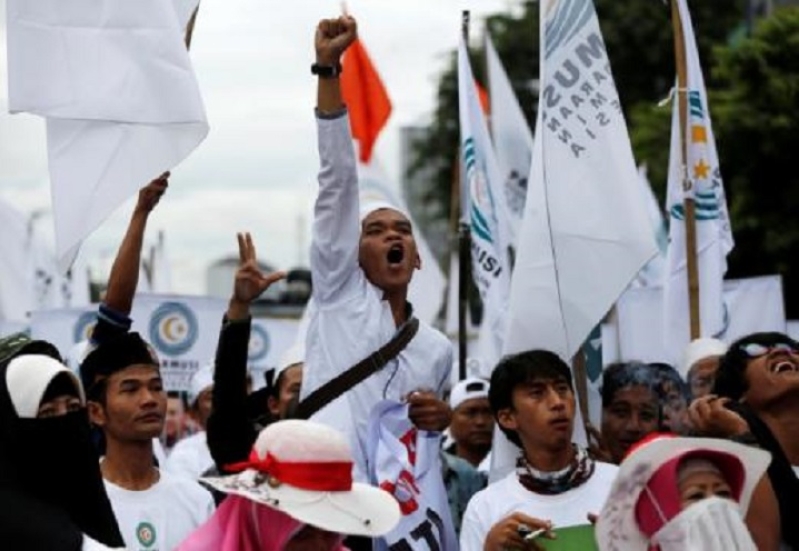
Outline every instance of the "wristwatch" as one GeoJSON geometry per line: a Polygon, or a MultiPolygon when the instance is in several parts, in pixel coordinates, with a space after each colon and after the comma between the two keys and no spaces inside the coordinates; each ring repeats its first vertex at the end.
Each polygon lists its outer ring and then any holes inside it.
{"type": "Polygon", "coordinates": [[[311,73],[321,78],[337,78],[342,72],[342,68],[341,64],[337,62],[335,65],[321,65],[316,63],[312,64],[311,69],[311,73]]]}

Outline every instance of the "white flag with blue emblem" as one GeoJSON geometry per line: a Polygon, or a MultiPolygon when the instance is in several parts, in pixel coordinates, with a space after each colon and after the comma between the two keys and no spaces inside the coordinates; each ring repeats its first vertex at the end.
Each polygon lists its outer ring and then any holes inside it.
{"type": "MultiPolygon", "coordinates": [[[[569,363],[595,328],[646,263],[658,252],[647,216],[627,129],[592,0],[541,0],[540,5],[540,95],[530,175],[511,288],[504,353],[515,353],[536,348],[551,350],[569,363]]],[[[512,469],[519,451],[495,430],[490,480],[498,480],[512,469]]],[[[578,409],[574,425],[574,441],[585,444],[586,437],[578,409]]]]}
{"type": "Polygon", "coordinates": [[[461,167],[467,199],[466,213],[471,230],[471,244],[472,274],[484,304],[484,312],[481,327],[481,333],[489,332],[480,341],[476,354],[484,375],[489,375],[501,355],[505,330],[507,304],[510,284],[508,215],[505,206],[501,174],[499,170],[483,112],[480,105],[465,44],[461,39],[458,54],[458,73],[461,146],[461,167]]]}
{"type": "Polygon", "coordinates": [[[689,11],[685,0],[678,0],[686,53],[687,93],[686,142],[684,155],[680,148],[679,101],[673,100],[673,112],[667,202],[670,224],[664,299],[665,330],[664,335],[666,349],[680,351],[690,342],[690,325],[686,254],[685,223],[683,201],[686,196],[694,199],[696,210],[697,257],[699,277],[700,318],[701,336],[715,336],[723,333],[727,322],[723,297],[723,278],[727,268],[726,259],[734,244],[711,123],[705,87],[689,11]],[[683,185],[684,180],[690,184],[686,190],[683,185]]]}
{"type": "Polygon", "coordinates": [[[532,166],[512,285],[509,329],[505,352],[516,352],[532,348],[547,348],[569,361],[640,270],[658,251],[649,223],[624,117],[592,0],[549,0],[541,2],[540,96],[532,166]]]}
{"type": "Polygon", "coordinates": [[[9,112],[26,112],[43,117],[47,124],[47,144],[59,266],[64,271],[72,262],[83,240],[95,230],[112,212],[148,182],[165,171],[173,169],[203,141],[209,129],[199,87],[184,42],[186,19],[196,2],[182,0],[174,3],[157,0],[122,2],[115,0],[7,0],[9,112]]]}

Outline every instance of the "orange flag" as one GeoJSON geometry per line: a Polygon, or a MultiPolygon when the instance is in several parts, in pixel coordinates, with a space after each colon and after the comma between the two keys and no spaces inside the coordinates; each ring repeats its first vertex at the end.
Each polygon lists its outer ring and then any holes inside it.
{"type": "Polygon", "coordinates": [[[382,82],[369,57],[359,39],[356,39],[345,52],[342,62],[341,86],[343,99],[348,108],[353,136],[359,141],[359,158],[361,162],[368,163],[371,157],[373,147],[379,133],[389,118],[391,111],[391,103],[382,82]]]}
{"type": "Polygon", "coordinates": [[[488,93],[482,85],[475,79],[474,83],[477,90],[479,102],[484,113],[487,117],[490,113],[490,102],[488,93]]]}

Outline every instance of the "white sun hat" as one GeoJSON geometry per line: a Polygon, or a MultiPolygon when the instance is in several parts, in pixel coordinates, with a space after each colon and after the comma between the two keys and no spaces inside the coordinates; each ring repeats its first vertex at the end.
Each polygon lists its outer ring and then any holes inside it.
{"type": "Polygon", "coordinates": [[[696,454],[704,458],[713,458],[723,466],[722,473],[730,466],[739,465],[742,469],[738,501],[742,515],[746,513],[755,487],[767,470],[772,456],[766,451],[727,440],[708,438],[675,437],[658,435],[650,439],[645,440],[631,451],[621,464],[606,501],[596,523],[595,534],[600,551],[645,551],[649,549],[650,541],[641,529],[636,519],[636,509],[639,499],[655,473],[662,467],[671,461],[696,454]]]}
{"type": "Polygon", "coordinates": [[[723,342],[714,338],[702,337],[704,338],[698,338],[690,342],[685,349],[680,367],[680,374],[683,379],[687,381],[688,375],[692,366],[700,360],[711,357],[722,356],[726,353],[728,346],[723,342]]]}
{"type": "Polygon", "coordinates": [[[255,443],[248,462],[230,466],[231,470],[243,469],[239,474],[220,477],[207,477],[202,480],[221,492],[237,495],[283,512],[302,522],[325,530],[342,534],[375,537],[385,534],[395,527],[400,518],[400,506],[390,493],[376,487],[352,481],[353,458],[350,447],[343,435],[334,429],[312,421],[298,420],[283,420],[274,423],[262,430],[255,443]]]}

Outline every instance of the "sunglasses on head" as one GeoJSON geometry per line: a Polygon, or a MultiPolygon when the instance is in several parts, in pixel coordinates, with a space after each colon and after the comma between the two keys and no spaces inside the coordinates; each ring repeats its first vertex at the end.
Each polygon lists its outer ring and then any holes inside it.
{"type": "Polygon", "coordinates": [[[740,346],[739,349],[743,352],[750,358],[757,358],[768,354],[775,351],[780,352],[785,352],[795,354],[799,354],[799,349],[795,343],[776,343],[768,345],[757,343],[749,343],[740,346]]]}

